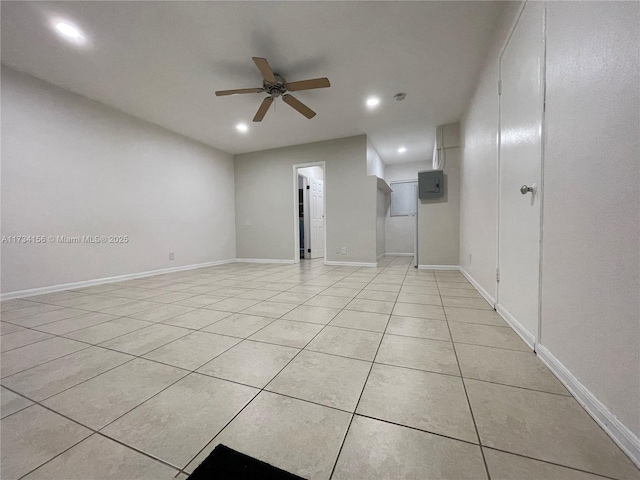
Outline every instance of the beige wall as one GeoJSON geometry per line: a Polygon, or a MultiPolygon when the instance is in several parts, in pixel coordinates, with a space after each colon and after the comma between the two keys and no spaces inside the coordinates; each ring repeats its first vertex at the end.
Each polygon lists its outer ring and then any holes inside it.
{"type": "Polygon", "coordinates": [[[363,135],[347,138],[238,155],[235,159],[237,258],[283,260],[294,260],[293,204],[293,165],[325,161],[326,228],[327,234],[326,256],[329,261],[366,263],[376,263],[376,199],[377,183],[375,177],[367,175],[367,137],[363,135]],[[336,254],[336,247],[347,247],[347,255],[336,254]]]}
{"type": "MultiPolygon", "coordinates": [[[[547,2],[546,52],[546,101],[543,197],[542,278],[540,352],[548,351],[596,398],[595,403],[583,394],[592,407],[600,402],[605,406],[596,413],[613,417],[629,430],[627,445],[635,444],[637,458],[640,462],[640,351],[640,170],[640,122],[639,61],[638,56],[640,8],[639,3],[611,2],[547,2]]],[[[477,89],[463,120],[463,137],[460,265],[488,292],[495,294],[496,241],[497,80],[497,60],[518,5],[509,10],[478,83],[477,89]]]]}
{"type": "Polygon", "coordinates": [[[457,266],[459,261],[460,189],[460,170],[459,166],[460,148],[445,148],[446,164],[444,169],[445,183],[445,195],[441,198],[422,200],[418,199],[418,264],[422,266],[457,266]]]}
{"type": "Polygon", "coordinates": [[[2,67],[2,132],[2,235],[80,235],[120,235],[130,237],[127,244],[2,244],[2,289],[3,293],[222,260],[233,259],[235,255],[233,160],[230,155],[188,139],[10,69],[2,67]],[[175,252],[175,261],[169,261],[169,252],[175,252]]]}

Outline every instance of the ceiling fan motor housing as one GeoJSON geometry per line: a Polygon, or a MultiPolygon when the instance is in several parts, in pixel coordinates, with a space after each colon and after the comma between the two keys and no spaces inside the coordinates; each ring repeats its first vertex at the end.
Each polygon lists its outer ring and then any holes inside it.
{"type": "Polygon", "coordinates": [[[285,79],[280,75],[274,72],[274,77],[276,78],[276,82],[272,83],[265,80],[263,82],[263,87],[266,93],[268,93],[271,97],[275,98],[283,95],[287,90],[287,84],[285,79]]]}

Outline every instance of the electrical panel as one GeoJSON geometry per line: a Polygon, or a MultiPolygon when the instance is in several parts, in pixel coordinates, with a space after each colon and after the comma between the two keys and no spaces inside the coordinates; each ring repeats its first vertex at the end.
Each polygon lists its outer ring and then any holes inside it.
{"type": "Polygon", "coordinates": [[[418,193],[420,199],[430,199],[444,197],[444,175],[442,170],[434,170],[430,171],[418,172],[418,193]]]}

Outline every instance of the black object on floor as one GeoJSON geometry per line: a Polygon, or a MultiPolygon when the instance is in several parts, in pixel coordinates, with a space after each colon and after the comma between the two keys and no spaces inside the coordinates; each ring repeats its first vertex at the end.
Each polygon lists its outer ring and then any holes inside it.
{"type": "Polygon", "coordinates": [[[220,443],[209,455],[193,472],[188,478],[188,480],[296,480],[304,480],[303,478],[280,469],[269,464],[234,450],[220,443]]]}

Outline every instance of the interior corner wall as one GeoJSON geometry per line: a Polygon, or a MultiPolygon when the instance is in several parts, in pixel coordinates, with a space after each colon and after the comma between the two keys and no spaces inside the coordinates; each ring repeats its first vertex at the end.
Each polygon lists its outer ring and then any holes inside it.
{"type": "Polygon", "coordinates": [[[312,167],[298,168],[298,174],[306,177],[310,179],[323,180],[324,174],[322,168],[318,166],[314,166],[312,167]]]}
{"type": "Polygon", "coordinates": [[[292,183],[293,165],[325,161],[325,187],[326,253],[328,261],[367,263],[376,263],[376,200],[377,182],[375,177],[367,175],[367,139],[365,135],[236,155],[235,160],[236,221],[236,241],[238,258],[281,260],[294,260],[293,199],[292,183]],[[336,254],[336,247],[344,247],[348,250],[346,255],[336,254]]]}
{"type": "MultiPolygon", "coordinates": [[[[640,290],[640,176],[638,159],[640,155],[640,110],[638,45],[640,41],[640,5],[636,2],[547,2],[546,51],[546,114],[543,190],[541,332],[540,342],[575,379],[637,438],[640,434],[640,305],[638,294],[640,290]]],[[[495,294],[497,210],[498,58],[519,7],[514,3],[506,12],[502,29],[479,77],[476,90],[462,121],[460,264],[487,292],[495,294]]]]}
{"type": "Polygon", "coordinates": [[[384,194],[386,193],[378,188],[377,192],[376,203],[376,252],[377,258],[385,254],[385,221],[389,205],[389,194],[384,194]]]}
{"type": "Polygon", "coordinates": [[[2,236],[128,236],[128,243],[2,243],[2,292],[6,293],[235,258],[235,233],[233,163],[232,156],[3,66],[1,91],[2,191],[2,236]],[[175,252],[175,261],[169,261],[169,252],[175,252]]]}
{"type": "Polygon", "coordinates": [[[446,162],[444,169],[445,192],[443,197],[432,199],[418,199],[418,266],[447,267],[458,267],[459,257],[460,205],[460,147],[454,148],[447,148],[445,152],[446,162]]]}
{"type": "MultiPolygon", "coordinates": [[[[390,216],[390,209],[388,208],[386,213],[385,230],[385,247],[386,253],[414,254],[415,244],[416,216],[390,216]]],[[[431,169],[432,165],[431,158],[420,162],[403,163],[387,165],[385,168],[385,180],[389,183],[403,181],[417,181],[418,177],[418,172],[431,169]]]]}
{"type": "Polygon", "coordinates": [[[366,157],[367,175],[372,175],[384,179],[385,170],[385,166],[380,156],[370,140],[367,137],[366,157]]]}
{"type": "Polygon", "coordinates": [[[495,299],[497,292],[496,274],[497,260],[497,198],[498,118],[499,110],[497,98],[498,72],[498,57],[521,6],[521,2],[510,2],[504,12],[500,26],[496,31],[493,43],[478,78],[476,89],[461,123],[460,134],[461,155],[460,172],[460,241],[459,264],[481,287],[495,299]]]}

